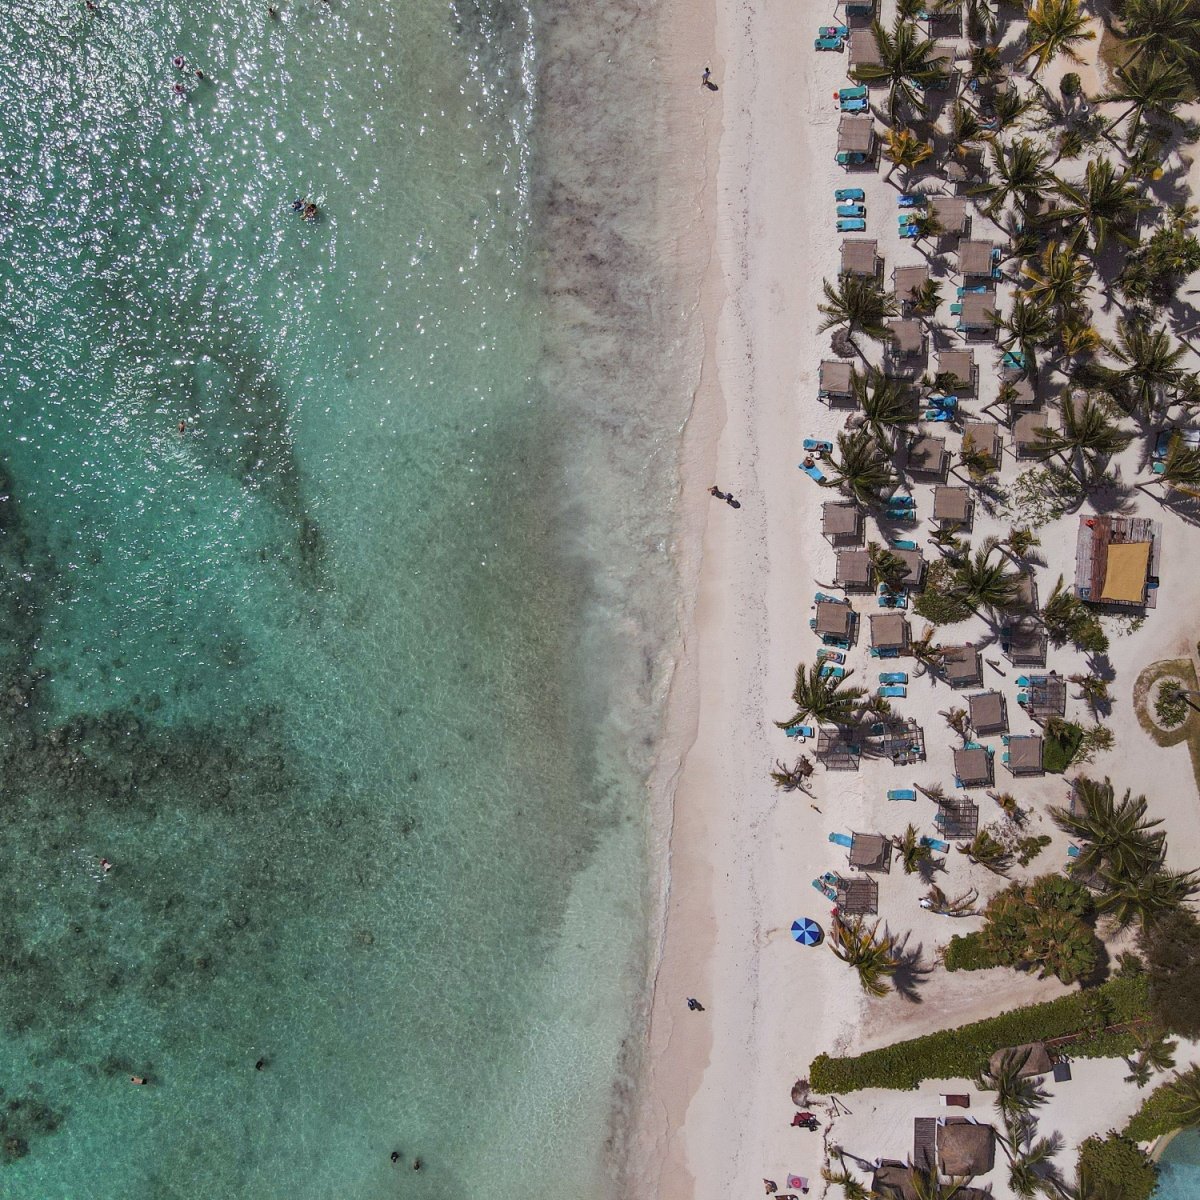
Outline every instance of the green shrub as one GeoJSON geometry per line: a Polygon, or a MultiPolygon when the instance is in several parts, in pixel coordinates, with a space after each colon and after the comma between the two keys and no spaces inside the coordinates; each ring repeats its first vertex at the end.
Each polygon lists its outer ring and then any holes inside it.
{"type": "Polygon", "coordinates": [[[1055,1000],[1014,1010],[993,1018],[898,1043],[856,1056],[835,1058],[823,1053],[813,1060],[808,1077],[815,1092],[837,1094],[873,1087],[913,1090],[924,1080],[973,1076],[997,1049],[1041,1040],[1078,1035],[1068,1048],[1073,1057],[1118,1057],[1136,1052],[1136,1040],[1130,1031],[1105,1032],[1098,1026],[1098,1013],[1108,1024],[1124,1024],[1147,1019],[1147,986],[1145,978],[1117,978],[1095,989],[1075,992],[1055,1000]]]}
{"type": "Polygon", "coordinates": [[[1061,94],[1065,97],[1070,98],[1081,94],[1082,90],[1082,85],[1080,75],[1074,72],[1068,72],[1061,78],[1059,86],[1061,94]]]}
{"type": "Polygon", "coordinates": [[[926,570],[922,591],[913,604],[913,611],[933,624],[954,624],[965,620],[973,615],[971,608],[965,601],[951,592],[954,583],[955,571],[951,562],[944,557],[929,564],[926,570]]]}
{"type": "Polygon", "coordinates": [[[1186,908],[1159,916],[1143,933],[1140,945],[1146,958],[1151,1012],[1160,1025],[1168,1031],[1190,1039],[1200,1038],[1200,923],[1186,908]]]}
{"type": "Polygon", "coordinates": [[[1018,840],[1015,848],[1019,865],[1025,867],[1045,849],[1050,844],[1052,839],[1047,835],[1031,835],[1018,840]]]}
{"type": "Polygon", "coordinates": [[[1108,1195],[1119,1196],[1124,1200],[1149,1200],[1157,1183],[1158,1168],[1142,1151],[1133,1140],[1111,1131],[1106,1138],[1091,1137],[1084,1142],[1080,1150],[1078,1167],[1080,1179],[1080,1190],[1088,1195],[1108,1195]]]}
{"type": "Polygon", "coordinates": [[[986,949],[978,932],[965,935],[953,935],[944,955],[944,966],[949,971],[986,969],[1000,964],[992,953],[986,949]]]}
{"type": "Polygon", "coordinates": [[[1157,689],[1154,705],[1154,710],[1157,721],[1164,728],[1170,729],[1181,725],[1188,715],[1187,698],[1178,694],[1179,685],[1174,681],[1168,680],[1160,683],[1157,689]]]}
{"type": "Polygon", "coordinates": [[[1172,1095],[1168,1089],[1171,1083],[1167,1082],[1156,1088],[1146,1099],[1131,1119],[1124,1132],[1126,1136],[1137,1142],[1149,1142],[1174,1130],[1179,1127],[1172,1095]]]}
{"type": "Polygon", "coordinates": [[[1059,737],[1046,735],[1043,745],[1043,767],[1046,772],[1061,774],[1070,766],[1083,740],[1084,730],[1077,724],[1068,722],[1059,737]]]}

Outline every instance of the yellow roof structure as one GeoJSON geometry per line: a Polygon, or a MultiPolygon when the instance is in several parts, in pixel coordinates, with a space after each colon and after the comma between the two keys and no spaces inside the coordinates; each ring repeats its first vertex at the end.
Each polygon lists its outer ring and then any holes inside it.
{"type": "Polygon", "coordinates": [[[1107,548],[1107,559],[1105,575],[1100,600],[1138,603],[1144,598],[1152,545],[1149,541],[1130,543],[1110,543],[1107,548]]]}

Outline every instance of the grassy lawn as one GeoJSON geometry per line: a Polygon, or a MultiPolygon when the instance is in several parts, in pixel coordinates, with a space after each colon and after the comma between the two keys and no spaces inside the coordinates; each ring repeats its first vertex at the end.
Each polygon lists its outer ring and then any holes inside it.
{"type": "Polygon", "coordinates": [[[1046,736],[1043,746],[1043,768],[1046,772],[1062,774],[1071,763],[1078,750],[1084,735],[1083,727],[1069,722],[1061,737],[1046,736]]]}
{"type": "Polygon", "coordinates": [[[1160,660],[1143,670],[1135,682],[1133,692],[1133,705],[1138,721],[1150,737],[1160,746],[1173,746],[1186,741],[1190,751],[1193,773],[1198,793],[1200,790],[1200,713],[1195,709],[1195,700],[1189,701],[1190,713],[1182,724],[1171,730],[1164,730],[1155,723],[1152,713],[1158,682],[1165,677],[1177,677],[1189,690],[1198,688],[1196,674],[1191,659],[1160,660]]]}

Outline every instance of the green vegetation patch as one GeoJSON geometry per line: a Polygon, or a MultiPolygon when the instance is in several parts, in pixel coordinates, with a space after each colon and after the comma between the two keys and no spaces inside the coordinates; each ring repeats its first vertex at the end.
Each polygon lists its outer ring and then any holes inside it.
{"type": "Polygon", "coordinates": [[[1151,738],[1160,746],[1172,746],[1186,741],[1190,752],[1194,779],[1198,791],[1200,791],[1200,716],[1189,704],[1186,719],[1173,729],[1164,729],[1157,724],[1149,709],[1152,695],[1156,695],[1155,685],[1166,677],[1175,677],[1182,681],[1187,690],[1199,690],[1195,670],[1189,658],[1157,661],[1142,671],[1135,683],[1133,691],[1133,707],[1139,723],[1151,738]]]}
{"type": "Polygon", "coordinates": [[[972,609],[962,598],[952,592],[955,580],[955,569],[948,559],[943,558],[929,564],[926,570],[923,590],[913,603],[913,611],[935,625],[952,624],[967,620],[972,614],[972,609]]]}
{"type": "Polygon", "coordinates": [[[1178,1106],[1171,1088],[1171,1080],[1154,1089],[1131,1119],[1124,1132],[1126,1136],[1136,1142],[1150,1142],[1179,1128],[1178,1106]]]}
{"type": "Polygon", "coordinates": [[[1186,697],[1179,694],[1179,689],[1177,683],[1167,680],[1159,683],[1155,692],[1154,711],[1158,724],[1167,729],[1174,729],[1185,721],[1189,713],[1189,708],[1186,697]]]}
{"type": "Polygon", "coordinates": [[[1056,736],[1051,736],[1048,731],[1043,743],[1043,768],[1046,772],[1062,774],[1069,767],[1079,750],[1084,738],[1084,729],[1077,724],[1068,721],[1056,736]]]}
{"type": "Polygon", "coordinates": [[[871,1087],[905,1090],[915,1089],[923,1080],[974,1076],[997,1049],[1036,1041],[1071,1037],[1070,1052],[1073,1057],[1117,1057],[1135,1053],[1137,1040],[1127,1026],[1145,1021],[1148,1015],[1147,982],[1143,977],[1118,977],[1094,989],[1078,991],[1058,999],[1017,1009],[990,1019],[920,1037],[851,1057],[816,1056],[808,1074],[814,1091],[826,1094],[839,1094],[871,1087]]]}
{"type": "Polygon", "coordinates": [[[1119,1196],[1124,1200],[1149,1200],[1157,1184],[1158,1168],[1131,1138],[1111,1132],[1106,1138],[1093,1137],[1086,1140],[1080,1150],[1078,1167],[1082,1193],[1094,1196],[1119,1196]]]}

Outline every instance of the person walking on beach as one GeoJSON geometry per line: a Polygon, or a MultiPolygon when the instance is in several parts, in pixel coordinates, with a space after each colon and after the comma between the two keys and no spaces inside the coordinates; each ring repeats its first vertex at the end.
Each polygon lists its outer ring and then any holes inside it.
{"type": "Polygon", "coordinates": [[[689,997],[687,1000],[687,1006],[690,1011],[696,1011],[701,1012],[705,1011],[704,1007],[696,998],[689,997]]]}
{"type": "Polygon", "coordinates": [[[731,507],[736,509],[740,507],[740,503],[736,500],[731,492],[722,492],[717,485],[712,485],[709,490],[710,495],[725,502],[731,507]]]}
{"type": "Polygon", "coordinates": [[[712,72],[710,67],[706,66],[702,74],[702,86],[707,89],[714,92],[718,90],[718,86],[711,79],[712,72]]]}

